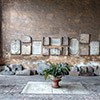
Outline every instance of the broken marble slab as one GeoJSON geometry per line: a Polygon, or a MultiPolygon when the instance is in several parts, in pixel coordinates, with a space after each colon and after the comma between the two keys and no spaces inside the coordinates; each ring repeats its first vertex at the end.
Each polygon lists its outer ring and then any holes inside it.
{"type": "Polygon", "coordinates": [[[43,37],[43,45],[47,46],[50,45],[51,39],[50,37],[43,37]]]}
{"type": "Polygon", "coordinates": [[[43,47],[42,53],[44,56],[48,56],[50,52],[49,53],[49,48],[47,47],[43,47]]]}
{"type": "Polygon", "coordinates": [[[66,55],[64,56],[68,55],[68,47],[62,47],[62,55],[66,55]]]}
{"type": "Polygon", "coordinates": [[[32,40],[31,36],[25,35],[23,37],[22,35],[21,41],[27,43],[31,43],[32,41],[32,40]]]}
{"type": "Polygon", "coordinates": [[[62,37],[62,45],[67,46],[68,46],[69,42],[68,44],[69,40],[68,37],[62,37]]]}
{"type": "Polygon", "coordinates": [[[80,47],[80,55],[86,56],[84,55],[89,55],[89,45],[85,45],[81,44],[80,47]]]}
{"type": "Polygon", "coordinates": [[[10,50],[11,48],[10,52],[11,50],[11,54],[15,55],[19,55],[21,52],[21,44],[20,40],[13,40],[11,43],[11,47],[10,50]]]}
{"type": "Polygon", "coordinates": [[[31,45],[30,43],[29,43],[22,43],[22,55],[30,55],[31,53],[31,48],[32,50],[31,45]]]}
{"type": "Polygon", "coordinates": [[[51,48],[50,51],[50,55],[55,56],[59,56],[61,54],[61,50],[57,48],[51,48]]]}
{"type": "Polygon", "coordinates": [[[70,54],[73,55],[78,55],[79,53],[79,41],[77,39],[73,38],[70,40],[70,54]]]}
{"type": "Polygon", "coordinates": [[[89,43],[90,37],[90,36],[91,35],[87,34],[82,33],[81,35],[80,33],[80,43],[89,43]]]}
{"type": "Polygon", "coordinates": [[[100,53],[100,45],[99,41],[91,41],[90,44],[90,55],[99,55],[100,53]]]}

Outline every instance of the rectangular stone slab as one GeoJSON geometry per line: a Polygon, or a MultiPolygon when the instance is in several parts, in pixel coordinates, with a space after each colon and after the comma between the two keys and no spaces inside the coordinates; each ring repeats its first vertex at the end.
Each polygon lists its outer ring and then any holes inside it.
{"type": "Polygon", "coordinates": [[[51,38],[51,45],[53,45],[60,46],[62,43],[62,39],[60,38],[51,38]]]}
{"type": "Polygon", "coordinates": [[[22,55],[30,55],[31,53],[31,44],[30,43],[26,44],[27,43],[22,43],[22,55]]]}
{"type": "Polygon", "coordinates": [[[44,56],[48,56],[49,54],[49,48],[45,47],[43,47],[42,53],[44,56]]]}
{"type": "Polygon", "coordinates": [[[90,44],[90,55],[99,55],[100,53],[100,45],[99,41],[91,41],[90,44]]]}
{"type": "Polygon", "coordinates": [[[20,40],[13,40],[11,43],[11,49],[10,47],[11,51],[10,49],[11,53],[12,54],[17,55],[18,53],[18,56],[21,52],[21,44],[20,40]]]}
{"type": "Polygon", "coordinates": [[[32,46],[32,54],[34,55],[38,55],[42,54],[42,41],[33,41],[32,46]]]}
{"type": "Polygon", "coordinates": [[[50,55],[57,56],[55,55],[60,55],[61,53],[61,51],[59,49],[55,48],[51,48],[50,51],[50,55]]]}
{"type": "Polygon", "coordinates": [[[62,55],[68,55],[68,47],[63,47],[62,50],[62,55]]]}
{"type": "Polygon", "coordinates": [[[52,38],[48,37],[43,37],[43,45],[48,46],[46,45],[50,45],[50,39],[52,38]]]}
{"type": "Polygon", "coordinates": [[[80,43],[89,43],[90,37],[90,35],[88,34],[80,34],[80,43]]]}
{"type": "Polygon", "coordinates": [[[69,37],[62,37],[62,45],[66,45],[64,46],[68,45],[68,41],[69,43],[68,38],[69,37]]]}
{"type": "Polygon", "coordinates": [[[70,40],[70,54],[73,55],[77,55],[79,52],[79,41],[77,39],[73,38],[70,40]]]}
{"type": "Polygon", "coordinates": [[[80,55],[85,55],[83,56],[88,55],[89,55],[89,45],[85,45],[81,44],[80,47],[80,55]]]}

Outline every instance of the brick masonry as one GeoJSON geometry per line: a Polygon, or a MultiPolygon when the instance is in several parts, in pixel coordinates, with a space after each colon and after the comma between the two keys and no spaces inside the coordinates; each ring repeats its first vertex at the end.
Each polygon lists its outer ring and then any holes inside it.
{"type": "MultiPolygon", "coordinates": [[[[3,56],[5,60],[4,62],[6,63],[10,63],[14,62],[12,55],[10,55],[10,45],[12,40],[16,40],[16,38],[20,40],[21,40],[23,36],[27,35],[32,37],[33,40],[39,40],[44,37],[56,37],[56,38],[60,37],[67,36],[71,38],[76,38],[78,37],[80,33],[90,34],[91,38],[90,42],[91,41],[99,41],[100,39],[100,28],[99,30],[100,22],[100,5],[99,7],[100,1],[98,0],[92,0],[94,1],[86,0],[81,1],[79,0],[33,0],[2,0],[2,6],[0,2],[0,4],[2,8],[2,18],[1,18],[0,17],[0,22],[2,22],[2,36],[0,32],[0,38],[2,38],[2,41],[1,40],[0,42],[2,46],[0,49],[2,49],[3,53],[3,56]],[[1,21],[1,20],[2,19],[4,20],[1,21]]],[[[66,61],[71,62],[78,63],[79,60],[85,61],[89,60],[93,60],[100,61],[100,57],[98,56],[94,56],[92,57],[88,56],[86,57],[81,57],[79,58],[73,57],[70,59],[69,60],[71,61],[65,60],[64,61],[66,61]]],[[[48,57],[33,57],[32,59],[38,60],[42,59],[44,60],[48,59],[53,60],[56,58],[48,57]]],[[[22,60],[26,60],[25,59],[24,57],[18,57],[19,59],[19,61],[16,60],[15,62],[18,63],[22,60]]],[[[62,58],[57,57],[57,61],[62,61],[66,58],[60,57],[62,58]]],[[[30,56],[28,56],[27,58],[29,62],[30,60],[30,56]]]]}

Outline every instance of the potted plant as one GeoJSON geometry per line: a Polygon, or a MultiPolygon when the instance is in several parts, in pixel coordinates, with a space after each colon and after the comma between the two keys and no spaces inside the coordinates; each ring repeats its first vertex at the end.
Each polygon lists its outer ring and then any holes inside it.
{"type": "Polygon", "coordinates": [[[57,88],[59,87],[59,81],[61,81],[61,77],[64,75],[68,75],[70,70],[69,65],[67,64],[58,63],[54,64],[55,63],[48,62],[50,67],[46,69],[43,71],[44,79],[47,79],[48,76],[52,81],[52,87],[57,88]]]}

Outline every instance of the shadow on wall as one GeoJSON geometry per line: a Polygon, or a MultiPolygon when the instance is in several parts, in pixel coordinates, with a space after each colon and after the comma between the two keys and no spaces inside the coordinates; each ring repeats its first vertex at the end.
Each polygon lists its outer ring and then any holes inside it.
{"type": "Polygon", "coordinates": [[[2,4],[1,0],[0,1],[0,64],[4,62],[1,61],[2,56],[3,58],[3,53],[2,48],[3,50],[2,45],[2,4]]]}

